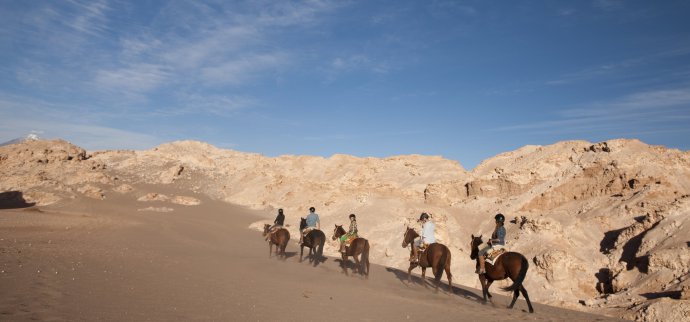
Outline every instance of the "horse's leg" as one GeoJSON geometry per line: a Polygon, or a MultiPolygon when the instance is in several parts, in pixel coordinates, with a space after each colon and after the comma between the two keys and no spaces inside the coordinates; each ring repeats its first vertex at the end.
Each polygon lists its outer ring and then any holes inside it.
{"type": "Polygon", "coordinates": [[[341,254],[341,261],[340,265],[343,272],[347,276],[349,276],[346,265],[347,259],[347,255],[342,253],[341,254]]]}
{"type": "Polygon", "coordinates": [[[353,269],[353,274],[356,270],[357,273],[361,275],[363,274],[360,261],[358,258],[356,253],[355,252],[352,256],[353,258],[354,264],[355,262],[353,269]]]}
{"type": "Polygon", "coordinates": [[[269,258],[271,258],[272,254],[272,249],[273,245],[269,240],[269,258]]]}
{"type": "MultiPolygon", "coordinates": [[[[421,278],[422,276],[423,285],[427,288],[428,288],[428,284],[427,286],[425,275],[426,267],[422,266],[420,266],[422,271],[422,274],[421,278]]],[[[433,268],[432,269],[433,271],[433,268]]]]}
{"type": "Polygon", "coordinates": [[[300,258],[299,262],[302,262],[303,260],[303,250],[304,246],[301,245],[300,248],[300,258]]]}
{"type": "Polygon", "coordinates": [[[479,276],[480,282],[482,288],[482,292],[484,301],[485,303],[487,300],[487,294],[488,292],[486,284],[486,279],[484,274],[480,274],[479,276]]]}
{"type": "Polygon", "coordinates": [[[529,310],[530,313],[534,313],[534,310],[532,306],[531,302],[529,299],[526,289],[521,284],[520,289],[520,290],[523,296],[525,297],[529,310]]]}
{"type": "Polygon", "coordinates": [[[507,307],[510,309],[512,309],[519,295],[521,289],[517,288],[513,291],[513,297],[509,306],[507,307]]]}
{"type": "Polygon", "coordinates": [[[454,293],[454,291],[452,285],[452,275],[450,271],[450,262],[448,262],[445,267],[445,270],[448,281],[449,289],[450,294],[449,295],[454,293]]]}
{"type": "Polygon", "coordinates": [[[492,297],[492,295],[489,291],[489,289],[493,282],[493,280],[487,280],[486,285],[486,293],[489,299],[493,298],[492,297]]]}
{"type": "Polygon", "coordinates": [[[411,281],[411,272],[416,266],[415,264],[411,263],[410,264],[410,265],[408,269],[408,283],[412,282],[411,281]]]}

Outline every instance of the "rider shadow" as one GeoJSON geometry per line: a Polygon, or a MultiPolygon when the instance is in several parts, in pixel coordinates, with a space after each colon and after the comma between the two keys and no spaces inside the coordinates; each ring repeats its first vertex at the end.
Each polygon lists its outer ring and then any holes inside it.
{"type": "Polygon", "coordinates": [[[28,202],[24,199],[22,191],[8,191],[6,192],[0,192],[0,209],[9,209],[26,208],[34,206],[37,203],[33,202],[28,202]]]}
{"type": "MultiPolygon", "coordinates": [[[[483,298],[475,293],[469,290],[455,286],[452,287],[452,290],[449,290],[449,286],[444,283],[439,285],[439,289],[447,293],[450,293],[461,296],[465,298],[471,299],[482,302],[483,298]]],[[[435,287],[435,283],[433,278],[428,277],[424,281],[421,276],[411,275],[411,282],[418,285],[427,286],[431,288],[435,287]]],[[[394,268],[387,267],[386,270],[394,274],[400,281],[405,286],[410,287],[407,283],[408,275],[407,271],[402,270],[394,268]]]]}
{"type": "Polygon", "coordinates": [[[286,259],[291,258],[297,255],[299,253],[295,251],[296,252],[287,252],[287,250],[284,254],[284,258],[283,256],[282,260],[288,260],[286,259]]]}

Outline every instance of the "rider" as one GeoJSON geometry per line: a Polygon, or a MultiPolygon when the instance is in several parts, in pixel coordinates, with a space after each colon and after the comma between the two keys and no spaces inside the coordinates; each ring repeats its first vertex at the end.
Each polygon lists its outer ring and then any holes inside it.
{"type": "Polygon", "coordinates": [[[352,239],[357,238],[357,232],[358,232],[356,219],[356,215],[354,214],[350,214],[349,217],[350,221],[350,225],[349,230],[347,233],[340,237],[340,252],[345,254],[346,250],[346,241],[352,239]]]}
{"type": "MultiPolygon", "coordinates": [[[[275,219],[274,221],[274,225],[273,225],[269,228],[269,232],[273,233],[272,232],[276,229],[279,229],[283,227],[285,218],[285,216],[282,208],[281,208],[279,209],[278,210],[278,214],[275,219]]],[[[267,235],[266,240],[270,239],[267,235]]]]}
{"type": "Polygon", "coordinates": [[[320,229],[320,222],[319,215],[315,213],[315,208],[310,206],[309,211],[311,212],[307,215],[306,220],[306,227],[301,231],[300,238],[300,244],[301,244],[303,240],[303,236],[310,231],[314,229],[320,229]]]}
{"type": "Polygon", "coordinates": [[[435,235],[435,224],[430,220],[430,216],[424,212],[420,216],[418,222],[422,222],[422,227],[421,238],[417,240],[413,243],[413,253],[410,259],[411,262],[417,262],[419,258],[418,251],[419,248],[436,242],[435,235]]]}
{"type": "Polygon", "coordinates": [[[479,251],[479,262],[480,266],[477,272],[479,274],[485,274],[485,261],[487,252],[491,250],[496,250],[503,249],[505,245],[506,230],[504,226],[505,218],[503,214],[500,213],[494,216],[496,225],[490,239],[487,243],[486,247],[479,251]]]}

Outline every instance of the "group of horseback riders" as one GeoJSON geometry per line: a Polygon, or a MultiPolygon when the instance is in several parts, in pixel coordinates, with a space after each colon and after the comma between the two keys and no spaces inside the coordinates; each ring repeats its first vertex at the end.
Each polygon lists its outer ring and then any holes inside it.
{"type": "MultiPolygon", "coordinates": [[[[320,218],[314,207],[309,207],[309,214],[305,217],[306,223],[306,227],[300,231],[300,239],[298,243],[300,245],[302,244],[304,236],[314,229],[320,229],[320,218]]],[[[346,245],[351,241],[358,237],[357,232],[358,232],[356,218],[356,214],[350,214],[349,216],[350,224],[349,229],[344,235],[339,238],[340,242],[340,253],[346,253],[346,245]]],[[[285,217],[283,209],[279,209],[273,225],[268,229],[271,233],[281,228],[283,229],[285,217]]],[[[269,237],[265,238],[268,240],[269,237]]]]}
{"type": "MultiPolygon", "coordinates": [[[[506,230],[504,226],[506,217],[501,213],[494,215],[495,227],[489,239],[485,244],[481,235],[472,237],[470,245],[470,259],[476,260],[476,272],[481,283],[484,301],[492,297],[489,288],[494,281],[510,278],[514,284],[501,289],[514,293],[509,308],[513,307],[520,293],[525,297],[530,313],[534,311],[523,283],[530,263],[525,256],[516,252],[505,251],[506,230]],[[486,265],[487,260],[491,265],[486,265]]],[[[422,279],[425,279],[426,268],[431,268],[436,282],[436,291],[439,287],[441,277],[444,271],[448,281],[448,289],[452,291],[451,252],[447,246],[437,242],[435,235],[435,225],[430,214],[423,212],[417,221],[422,224],[421,235],[408,226],[403,236],[402,247],[406,248],[411,245],[408,273],[408,282],[411,281],[411,273],[414,268],[420,267],[422,271],[422,279]]],[[[349,214],[350,224],[348,232],[339,225],[335,225],[332,239],[340,241],[341,266],[347,275],[345,263],[350,256],[355,262],[355,268],[361,274],[368,278],[369,274],[369,254],[370,246],[368,240],[358,236],[358,228],[355,214],[349,214]]],[[[301,218],[300,227],[300,263],[302,259],[303,247],[309,248],[309,259],[316,266],[321,260],[325,237],[320,225],[320,219],[314,207],[310,207],[306,218],[301,218]]],[[[285,258],[285,247],[289,239],[289,231],[282,229],[285,218],[283,209],[279,209],[273,225],[264,224],[264,234],[269,241],[269,258],[272,251],[272,245],[277,245],[276,254],[281,253],[285,258]]]]}
{"type": "MultiPolygon", "coordinates": [[[[500,213],[494,216],[495,222],[495,227],[491,237],[483,248],[479,252],[479,266],[476,271],[477,274],[485,274],[486,270],[485,265],[487,255],[496,252],[501,252],[505,247],[506,230],[504,226],[505,216],[500,213]]],[[[436,242],[435,233],[435,225],[428,213],[424,212],[419,217],[418,222],[422,223],[422,228],[420,238],[414,241],[410,258],[410,263],[415,263],[419,262],[420,254],[430,245],[436,242]]],[[[358,228],[355,214],[349,214],[350,223],[348,231],[343,235],[339,237],[340,246],[339,250],[342,254],[346,252],[348,243],[358,237],[358,228]]],[[[300,231],[300,239],[298,244],[301,245],[304,237],[308,232],[314,229],[320,229],[320,218],[314,207],[309,207],[309,213],[306,217],[306,227],[300,231]]],[[[268,230],[272,232],[284,226],[285,215],[282,207],[278,212],[273,224],[268,230]]]]}

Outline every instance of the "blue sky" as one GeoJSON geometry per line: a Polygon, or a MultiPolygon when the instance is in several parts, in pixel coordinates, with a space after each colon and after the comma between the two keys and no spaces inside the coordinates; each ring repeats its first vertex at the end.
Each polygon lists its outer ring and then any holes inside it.
{"type": "Polygon", "coordinates": [[[35,132],[45,138],[62,138],[88,149],[147,149],[165,142],[187,139],[204,141],[220,147],[273,156],[284,154],[330,155],[338,153],[380,157],[405,154],[443,155],[471,169],[485,158],[529,144],[545,144],[574,139],[597,141],[624,137],[686,150],[690,149],[690,1],[677,0],[657,1],[262,1],[0,1],[0,142],[35,132]]]}

